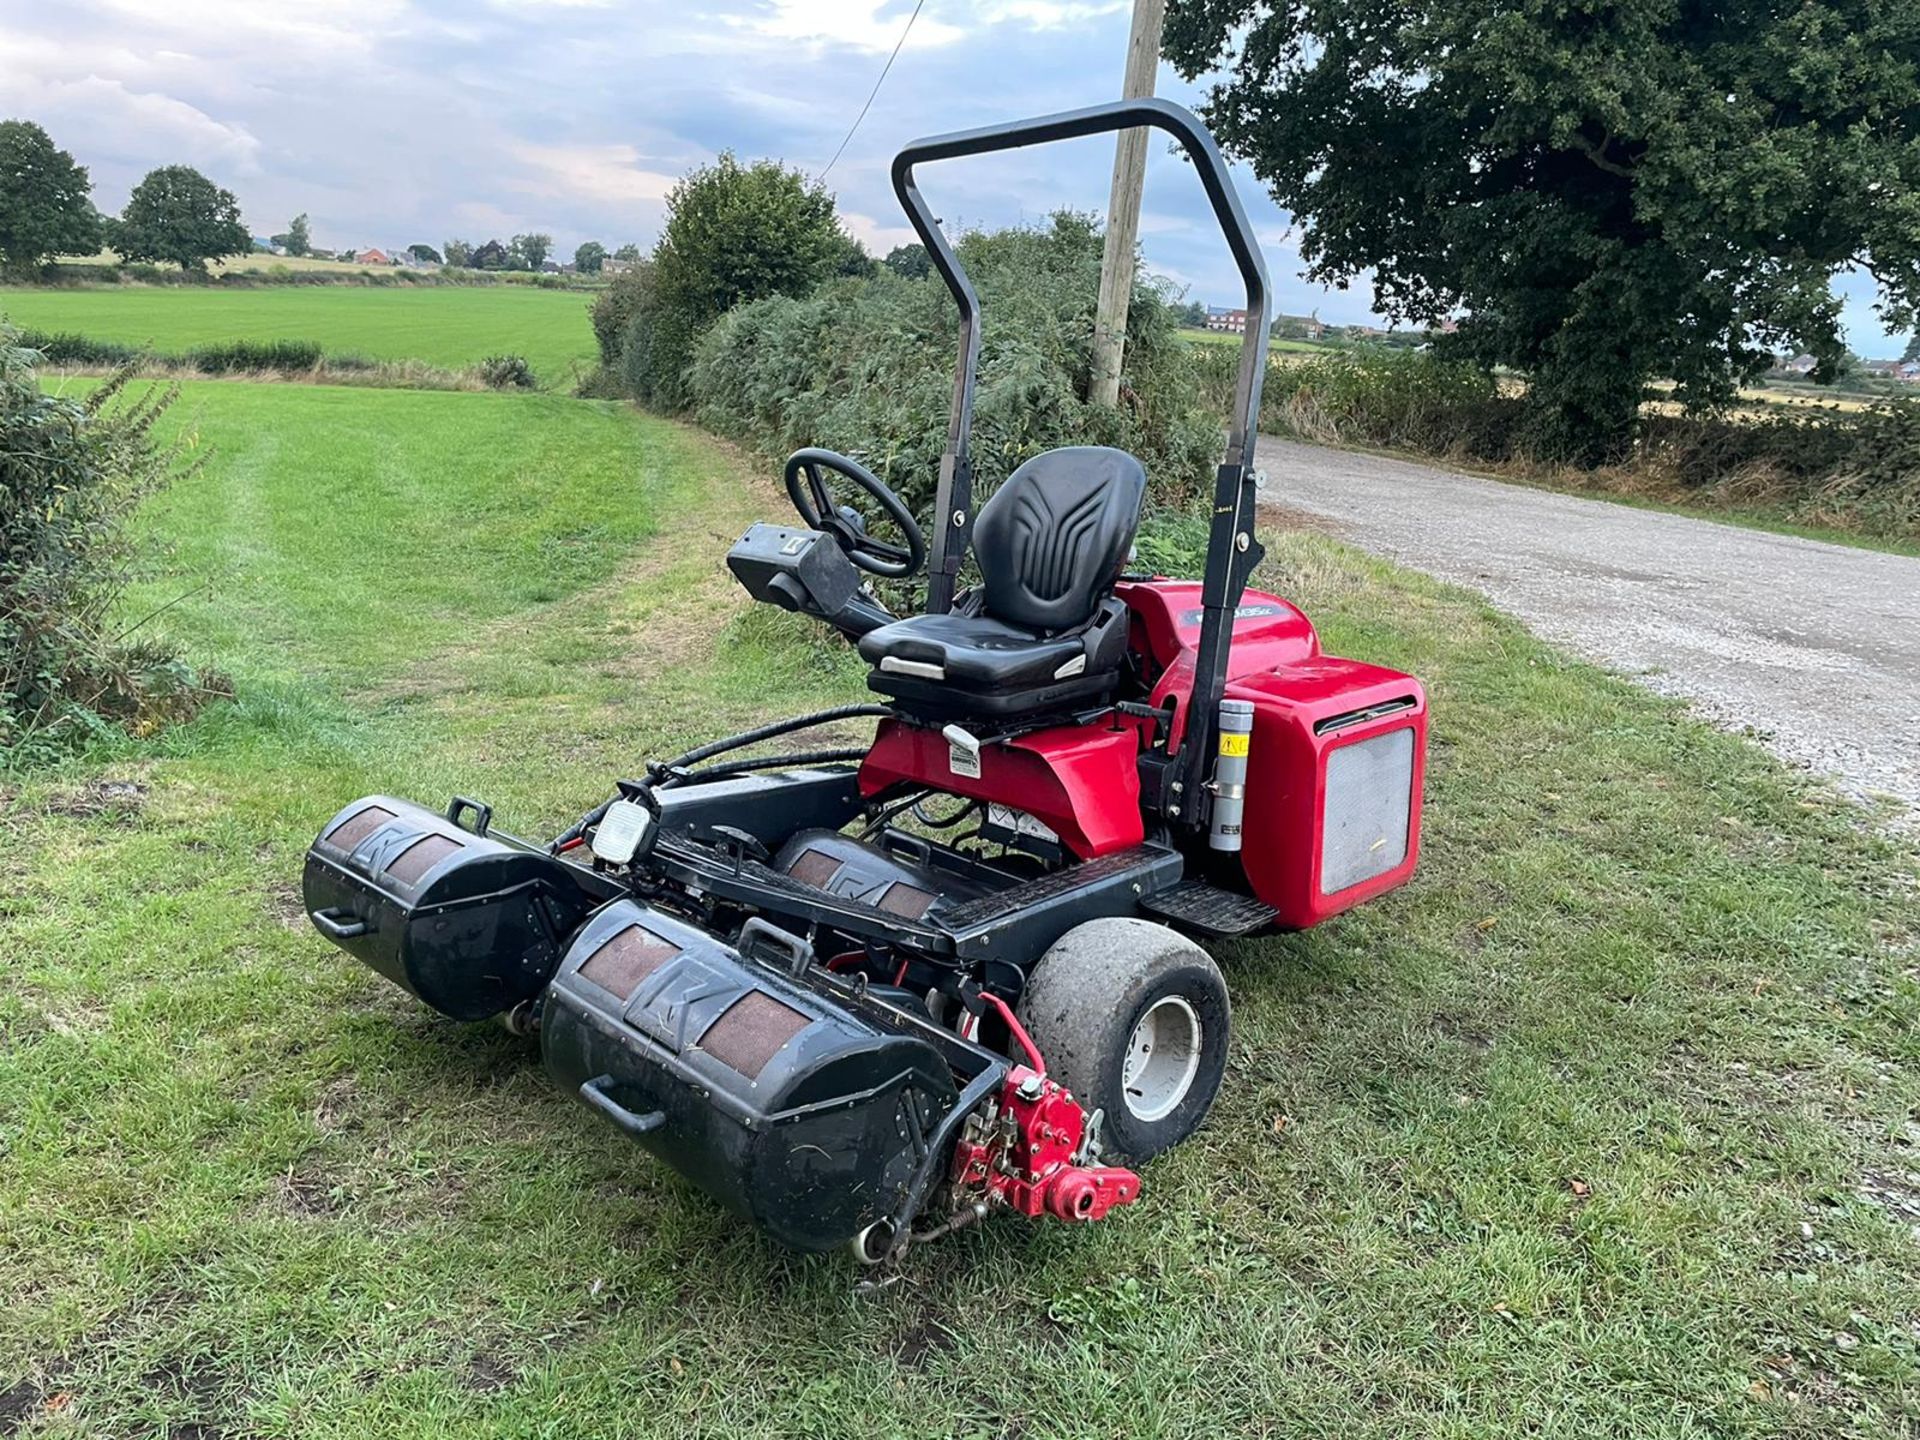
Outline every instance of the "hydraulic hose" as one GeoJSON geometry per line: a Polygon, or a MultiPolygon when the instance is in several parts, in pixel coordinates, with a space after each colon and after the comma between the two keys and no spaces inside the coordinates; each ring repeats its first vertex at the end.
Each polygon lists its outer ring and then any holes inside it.
{"type": "MultiPolygon", "coordinates": [[[[647,780],[623,783],[649,792],[658,786],[667,789],[672,772],[724,753],[793,732],[845,719],[886,717],[893,713],[889,706],[865,703],[837,707],[765,725],[708,743],[671,760],[649,765],[647,780]]],[[[610,807],[622,797],[618,791],[557,836],[549,845],[549,853],[558,853],[603,820],[610,807]]],[[[712,774],[730,773],[751,768],[773,768],[773,761],[765,765],[750,766],[749,762],[715,769],[712,774]]],[[[840,754],[836,752],[818,752],[843,758],[859,758],[865,750],[840,754]]],[[[808,761],[786,756],[783,763],[826,763],[818,757],[808,761]]]]}
{"type": "Polygon", "coordinates": [[[661,781],[657,788],[665,789],[686,783],[710,780],[732,775],[788,767],[799,767],[856,761],[864,758],[868,752],[865,748],[840,748],[781,755],[751,757],[734,762],[715,765],[699,770],[670,775],[661,781]]]}
{"type": "Polygon", "coordinates": [[[878,704],[852,704],[773,723],[718,740],[697,748],[661,765],[648,767],[651,772],[683,768],[726,752],[799,730],[844,719],[885,717],[894,713],[889,707],[878,704]]]}

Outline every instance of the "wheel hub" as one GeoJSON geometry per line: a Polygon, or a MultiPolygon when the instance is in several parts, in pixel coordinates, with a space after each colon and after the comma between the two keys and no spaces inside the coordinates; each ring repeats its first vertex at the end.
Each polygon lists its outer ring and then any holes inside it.
{"type": "Polygon", "coordinates": [[[1154,1002],[1141,1017],[1132,1032],[1122,1070],[1122,1091],[1128,1111],[1137,1121],[1155,1122],[1172,1113],[1187,1096],[1199,1069],[1202,1047],[1202,1026],[1194,1007],[1180,995],[1167,995],[1154,1002]]]}

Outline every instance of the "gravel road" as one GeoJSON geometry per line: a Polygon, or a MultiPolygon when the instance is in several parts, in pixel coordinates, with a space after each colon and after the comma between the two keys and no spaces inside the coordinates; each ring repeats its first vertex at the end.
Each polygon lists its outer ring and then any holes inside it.
{"type": "Polygon", "coordinates": [[[1663,692],[1684,697],[1709,719],[1734,730],[1750,726],[1777,755],[1831,775],[1851,796],[1893,796],[1897,829],[1920,830],[1920,560],[1524,488],[1395,460],[1262,437],[1258,463],[1268,474],[1264,503],[1309,517],[1344,540],[1449,581],[1475,588],[1541,635],[1663,692]]]}

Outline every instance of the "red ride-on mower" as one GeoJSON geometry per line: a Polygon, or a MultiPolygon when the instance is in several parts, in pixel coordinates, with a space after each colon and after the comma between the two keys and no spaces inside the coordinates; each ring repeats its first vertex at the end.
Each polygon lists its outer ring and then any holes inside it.
{"type": "Polygon", "coordinates": [[[752,597],[823,620],[856,644],[882,700],[767,725],[652,765],[548,845],[493,830],[487,806],[456,798],[443,814],[385,796],[355,801],[331,820],[306,857],[304,900],[321,933],[445,1015],[535,1031],[552,1077],[685,1176],[789,1246],[812,1251],[850,1243],[870,1263],[1003,1208],[1085,1222],[1140,1197],[1135,1166],[1187,1137],[1207,1115],[1225,1070],[1230,1005],[1220,973],[1197,940],[1311,926],[1409,879],[1417,851],[1427,715],[1422,687],[1408,675],[1323,654],[1309,619],[1284,599],[1244,588],[1256,562],[1254,440],[1268,341],[1267,279],[1253,236],[1210,135],[1179,106],[1136,100],[926,140],[904,149],[892,166],[896,192],[961,313],[959,366],[935,509],[925,614],[894,617],[860,576],[912,577],[930,558],[913,513],[854,459],[810,448],[790,457],[785,480],[801,524],[754,524],[727,559],[752,597]],[[1139,126],[1168,130],[1190,153],[1247,286],[1247,321],[1226,454],[1218,473],[1205,575],[1199,582],[1125,573],[1147,483],[1140,461],[1116,449],[1074,446],[1033,456],[975,510],[967,448],[980,339],[978,299],[913,179],[921,163],[1139,126]],[[870,746],[773,756],[741,752],[777,737],[857,716],[878,720],[870,746]],[[849,483],[904,537],[895,544],[834,495],[849,483]],[[955,593],[969,549],[981,582],[955,593]]]}

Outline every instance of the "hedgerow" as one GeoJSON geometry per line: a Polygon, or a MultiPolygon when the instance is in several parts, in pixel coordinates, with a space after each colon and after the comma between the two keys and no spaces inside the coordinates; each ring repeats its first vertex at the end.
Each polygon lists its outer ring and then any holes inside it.
{"type": "MultiPolygon", "coordinates": [[[[1311,357],[1275,356],[1266,374],[1261,429],[1315,443],[1346,444],[1409,451],[1610,493],[1774,515],[1796,521],[1894,537],[1920,537],[1920,401],[1898,396],[1855,410],[1819,405],[1714,415],[1647,413],[1631,452],[1617,464],[1588,468],[1546,462],[1526,450],[1521,380],[1504,388],[1482,368],[1421,352],[1363,349],[1311,357]]],[[[1234,353],[1209,347],[1193,356],[1205,393],[1220,405],[1231,393],[1234,353]]]]}
{"type": "Polygon", "coordinates": [[[180,449],[157,441],[154,427],[176,398],[174,389],[158,385],[137,398],[126,389],[132,371],[125,369],[81,400],[46,394],[34,375],[35,352],[20,346],[16,332],[0,325],[0,766],[11,767],[117,725],[140,731],[191,712],[216,681],[193,672],[163,644],[140,636],[139,622],[127,623],[117,612],[138,554],[129,523],[137,504],[181,473],[180,449]]]}
{"type": "MultiPolygon", "coordinates": [[[[1150,284],[1137,287],[1129,315],[1121,407],[1112,409],[1088,403],[1094,311],[1102,247],[1098,229],[1084,216],[1060,214],[1045,227],[966,235],[959,243],[960,255],[981,296],[985,319],[971,445],[977,483],[987,489],[1030,455],[1063,444],[1111,444],[1130,450],[1145,463],[1156,500],[1179,503],[1201,492],[1220,456],[1222,412],[1205,410],[1197,373],[1168,306],[1150,284]]],[[[805,298],[773,297],[734,307],[701,339],[689,377],[696,414],[707,426],[771,450],[816,443],[857,455],[923,516],[929,510],[946,436],[958,340],[954,302],[936,278],[907,278],[890,272],[830,283],[805,298]]]]}

